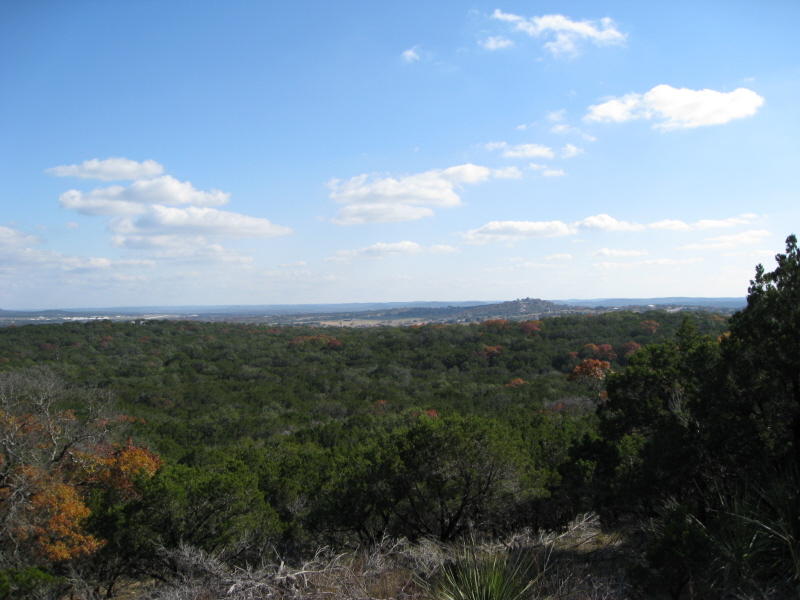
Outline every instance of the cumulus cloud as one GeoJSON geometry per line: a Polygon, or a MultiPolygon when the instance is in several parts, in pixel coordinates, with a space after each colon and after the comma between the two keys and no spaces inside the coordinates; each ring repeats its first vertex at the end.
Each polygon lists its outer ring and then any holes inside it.
{"type": "Polygon", "coordinates": [[[582,154],[584,150],[573,145],[568,143],[561,150],[561,158],[570,158],[582,154]]]}
{"type": "Polygon", "coordinates": [[[593,253],[594,256],[624,257],[633,256],[640,256],[648,254],[647,250],[626,250],[605,248],[601,248],[593,253]]]}
{"type": "Polygon", "coordinates": [[[746,88],[739,88],[731,92],[720,92],[708,89],[694,90],[683,88],[678,89],[662,83],[644,94],[631,93],[618,98],[613,98],[601,104],[589,106],[589,112],[583,119],[590,122],[623,122],[636,119],[655,120],[654,128],[663,131],[729,123],[733,120],[754,115],[764,102],[764,98],[746,88]]]}
{"type": "Polygon", "coordinates": [[[644,229],[644,225],[636,223],[631,223],[624,221],[620,221],[607,214],[602,214],[598,215],[592,216],[575,223],[575,227],[583,229],[599,231],[638,231],[644,229]]]}
{"type": "Polygon", "coordinates": [[[505,38],[501,36],[493,36],[479,43],[482,47],[488,50],[495,50],[507,48],[511,47],[515,45],[513,41],[509,39],[505,38]]]}
{"type": "Polygon", "coordinates": [[[246,238],[267,238],[291,233],[291,229],[276,225],[267,219],[204,207],[194,207],[178,208],[155,205],[148,208],[147,212],[134,220],[126,217],[112,221],[111,230],[120,235],[163,234],[193,234],[217,236],[237,239],[246,238]]]}
{"type": "Polygon", "coordinates": [[[420,57],[416,51],[416,46],[402,52],[401,57],[407,62],[414,62],[420,60],[420,57]]]}
{"type": "Polygon", "coordinates": [[[737,234],[707,238],[704,242],[691,244],[679,247],[680,249],[693,250],[708,249],[723,250],[733,249],[743,245],[756,244],[761,243],[763,239],[771,235],[769,231],[763,230],[750,230],[737,234]]]}
{"type": "Polygon", "coordinates": [[[344,205],[333,222],[342,225],[346,225],[413,220],[431,216],[435,213],[430,207],[453,207],[462,204],[456,189],[463,185],[482,182],[494,177],[516,176],[511,172],[505,170],[493,171],[489,168],[470,164],[466,164],[443,169],[436,169],[400,178],[371,176],[364,174],[345,181],[333,180],[327,184],[331,192],[329,197],[344,205]]]}
{"type": "Polygon", "coordinates": [[[541,174],[546,177],[557,177],[564,176],[565,172],[561,169],[544,169],[541,174]]]}
{"type": "Polygon", "coordinates": [[[604,18],[597,21],[584,20],[580,21],[574,21],[562,15],[554,14],[528,18],[508,13],[504,13],[498,9],[493,13],[492,18],[508,23],[516,31],[523,32],[533,37],[548,38],[554,38],[543,46],[554,55],[577,55],[579,51],[579,43],[584,42],[590,42],[598,46],[621,45],[625,43],[628,35],[619,31],[613,20],[609,18],[604,18]]]}
{"type": "Polygon", "coordinates": [[[573,256],[568,253],[563,254],[557,254],[545,256],[545,260],[566,261],[572,260],[573,256]]]}
{"type": "Polygon", "coordinates": [[[481,243],[515,241],[533,237],[554,237],[570,235],[577,233],[575,228],[561,221],[492,221],[477,229],[467,231],[463,236],[467,241],[474,243],[481,243]]]}
{"type": "Polygon", "coordinates": [[[77,177],[87,179],[96,179],[108,181],[148,179],[162,174],[164,169],[162,165],[153,160],[146,160],[140,163],[126,158],[113,157],[105,160],[94,159],[88,160],[79,165],[70,165],[58,166],[46,169],[46,173],[57,176],[77,177]]]}
{"type": "Polygon", "coordinates": [[[366,258],[379,259],[395,256],[419,254],[424,252],[442,254],[454,253],[459,252],[458,248],[447,245],[436,245],[426,248],[414,242],[408,241],[403,241],[394,243],[385,243],[379,242],[363,248],[352,250],[341,250],[336,252],[333,256],[325,258],[326,261],[343,263],[349,262],[354,259],[362,259],[366,258]]]}
{"type": "MultiPolygon", "coordinates": [[[[169,175],[161,175],[162,167],[153,161],[138,163],[124,159],[109,159],[105,161],[87,161],[82,164],[53,169],[54,174],[111,179],[119,179],[125,174],[130,177],[140,177],[128,186],[114,185],[87,192],[68,190],[59,197],[60,206],[86,215],[113,217],[108,226],[112,236],[111,241],[114,246],[136,252],[147,252],[146,262],[155,259],[168,259],[182,261],[222,262],[228,264],[249,264],[253,259],[220,245],[218,239],[266,238],[289,234],[293,230],[273,223],[267,219],[211,208],[228,204],[231,194],[214,189],[207,191],[198,190],[189,181],[183,182],[169,175]]],[[[113,263],[121,267],[135,265],[131,260],[125,263],[113,263]]]]}
{"type": "Polygon", "coordinates": [[[227,204],[230,199],[230,194],[213,189],[208,192],[195,189],[190,182],[182,182],[171,176],[167,175],[154,179],[134,181],[129,187],[117,186],[96,189],[87,193],[76,190],[70,190],[61,195],[59,199],[61,206],[88,215],[132,215],[145,213],[147,204],[189,204],[201,206],[219,206],[227,204]]]}

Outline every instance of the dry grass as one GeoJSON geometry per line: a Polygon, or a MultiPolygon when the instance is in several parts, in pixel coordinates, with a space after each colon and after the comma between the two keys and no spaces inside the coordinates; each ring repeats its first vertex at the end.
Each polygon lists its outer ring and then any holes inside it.
{"type": "MultiPolygon", "coordinates": [[[[385,540],[374,547],[354,552],[334,553],[324,548],[304,564],[292,568],[282,562],[246,568],[232,568],[225,564],[224,560],[187,547],[168,553],[177,568],[172,580],[139,595],[140,600],[264,600],[268,599],[295,600],[422,600],[436,588],[426,585],[441,574],[446,565],[453,565],[464,548],[464,544],[444,546],[428,539],[414,544],[404,540],[385,540]]],[[[622,540],[602,534],[596,515],[589,514],[576,519],[562,532],[522,532],[503,540],[472,541],[470,552],[488,557],[524,552],[534,560],[540,575],[531,590],[531,598],[562,598],[566,600],[615,600],[632,597],[624,576],[622,540]]]]}

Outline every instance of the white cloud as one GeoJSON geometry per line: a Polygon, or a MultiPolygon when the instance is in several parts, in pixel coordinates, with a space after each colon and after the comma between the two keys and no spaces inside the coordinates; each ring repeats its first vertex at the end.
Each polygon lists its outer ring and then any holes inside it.
{"type": "Polygon", "coordinates": [[[561,158],[570,158],[582,154],[584,150],[573,145],[568,143],[561,150],[561,158]]]}
{"type": "Polygon", "coordinates": [[[495,50],[507,48],[512,47],[515,45],[513,41],[509,39],[505,38],[501,36],[493,36],[479,43],[482,47],[488,50],[495,50]]]}
{"type": "Polygon", "coordinates": [[[554,151],[549,147],[539,144],[519,144],[521,145],[510,146],[503,152],[503,156],[507,158],[535,158],[539,157],[550,158],[554,158],[554,151]]]}
{"type": "Polygon", "coordinates": [[[603,248],[594,252],[593,255],[596,256],[624,257],[631,256],[640,256],[648,254],[647,250],[625,250],[617,249],[603,248]]]}
{"type": "Polygon", "coordinates": [[[132,215],[145,213],[147,204],[189,204],[201,206],[219,206],[227,204],[230,199],[230,194],[213,189],[208,193],[194,188],[190,182],[182,182],[167,175],[155,179],[134,181],[129,187],[117,186],[96,189],[87,193],[71,189],[60,196],[59,200],[63,208],[71,209],[87,215],[132,215]]]}
{"type": "MultiPolygon", "coordinates": [[[[151,257],[159,259],[168,259],[174,261],[209,261],[226,263],[251,264],[253,258],[242,255],[235,251],[225,248],[219,244],[211,242],[203,236],[187,236],[164,234],[148,235],[136,234],[118,235],[112,236],[112,244],[117,247],[133,250],[148,250],[153,251],[151,257]]],[[[145,263],[149,261],[139,261],[145,263]]]]}
{"type": "Polygon", "coordinates": [[[73,230],[79,229],[80,227],[79,223],[72,221],[70,221],[63,224],[66,229],[73,230]]]}
{"type": "Polygon", "coordinates": [[[545,260],[568,261],[573,259],[572,255],[568,253],[563,254],[558,254],[546,256],[545,260]]]}
{"type": "Polygon", "coordinates": [[[15,248],[22,247],[34,244],[41,243],[41,239],[33,235],[24,233],[8,227],[0,226],[0,248],[15,248]]]}
{"type": "Polygon", "coordinates": [[[461,200],[455,189],[462,185],[483,182],[492,177],[511,177],[513,173],[505,170],[493,171],[488,168],[471,164],[465,164],[442,170],[438,169],[395,179],[391,177],[377,178],[364,174],[345,181],[333,180],[327,184],[331,190],[330,197],[344,205],[333,222],[344,225],[413,220],[434,215],[431,207],[451,207],[461,205],[461,200]]]}
{"type": "Polygon", "coordinates": [[[677,266],[696,263],[702,261],[702,258],[675,259],[663,258],[626,263],[611,262],[607,261],[594,264],[595,267],[606,269],[627,269],[645,266],[677,266]]]}
{"type": "Polygon", "coordinates": [[[91,193],[85,194],[77,190],[69,190],[59,196],[59,202],[62,208],[73,210],[85,215],[96,216],[130,216],[144,213],[147,209],[145,205],[135,202],[97,197],[91,197],[91,193]]]}
{"type": "Polygon", "coordinates": [[[754,214],[748,213],[743,214],[738,217],[732,217],[725,219],[703,219],[691,224],[685,222],[680,220],[664,220],[648,224],[648,228],[681,231],[688,231],[696,229],[704,229],[725,228],[748,224],[758,216],[754,214]]]}
{"type": "Polygon", "coordinates": [[[514,166],[504,168],[492,170],[492,175],[497,178],[512,179],[522,178],[522,173],[519,168],[514,166]]]}
{"type": "Polygon", "coordinates": [[[604,18],[597,21],[574,21],[562,15],[545,15],[538,17],[527,18],[503,12],[497,9],[491,17],[511,24],[514,30],[521,31],[533,37],[556,37],[553,41],[547,42],[544,47],[555,55],[576,55],[579,51],[578,45],[582,41],[588,41],[598,46],[615,45],[623,45],[627,38],[627,34],[621,33],[612,19],[604,18]]]}
{"type": "Polygon", "coordinates": [[[561,169],[546,169],[542,171],[542,175],[546,177],[557,177],[564,176],[565,172],[561,169]]]}
{"type": "Polygon", "coordinates": [[[692,250],[705,249],[733,249],[743,245],[756,244],[761,243],[764,238],[771,235],[769,231],[763,230],[751,230],[737,234],[707,238],[704,243],[698,243],[681,246],[680,249],[692,250]]]}
{"type": "Polygon", "coordinates": [[[631,223],[624,221],[620,221],[606,214],[591,216],[576,223],[575,226],[584,229],[602,231],[638,231],[643,229],[645,226],[637,223],[631,223]]]}
{"type": "Polygon", "coordinates": [[[416,51],[417,46],[413,47],[413,48],[406,50],[402,52],[401,57],[407,62],[412,62],[420,60],[420,57],[416,51]]]}
{"type": "Polygon", "coordinates": [[[458,248],[447,245],[436,245],[426,248],[414,242],[406,241],[394,243],[385,243],[379,242],[366,247],[354,250],[343,250],[337,251],[333,256],[323,259],[326,261],[344,263],[349,262],[354,259],[370,258],[373,259],[381,259],[387,257],[425,253],[447,254],[460,252],[458,248]]]}
{"type": "Polygon", "coordinates": [[[226,237],[235,239],[246,238],[266,238],[292,233],[291,229],[273,224],[267,219],[204,207],[194,207],[178,208],[154,205],[143,215],[135,220],[128,218],[122,218],[111,221],[111,230],[120,235],[137,235],[194,234],[226,237]]]}
{"type": "Polygon", "coordinates": [[[107,181],[120,180],[130,180],[145,179],[155,177],[163,173],[163,166],[153,160],[146,160],[140,163],[126,158],[113,157],[105,160],[94,159],[88,160],[79,165],[71,165],[59,166],[46,169],[46,173],[57,176],[78,177],[88,179],[98,179],[107,181]]]}
{"type": "Polygon", "coordinates": [[[688,231],[692,229],[692,226],[680,220],[663,220],[658,222],[650,223],[648,227],[656,229],[662,229],[678,231],[688,231]]]}
{"type": "Polygon", "coordinates": [[[532,237],[554,237],[576,234],[576,229],[560,221],[492,221],[481,227],[462,234],[465,239],[473,243],[480,243],[514,241],[532,237]]]}
{"type": "Polygon", "coordinates": [[[753,115],[764,104],[764,98],[751,90],[744,88],[739,88],[731,92],[720,92],[708,89],[694,90],[683,88],[678,89],[662,83],[644,94],[633,93],[617,98],[613,98],[601,104],[589,106],[589,112],[583,120],[601,122],[623,122],[637,119],[658,120],[653,127],[662,131],[728,123],[733,120],[753,115]]]}
{"type": "Polygon", "coordinates": [[[11,228],[0,226],[0,273],[22,272],[26,273],[26,277],[32,277],[41,272],[74,272],[104,270],[115,265],[110,259],[99,257],[79,257],[62,254],[58,252],[30,247],[43,241],[39,238],[11,228]]]}
{"type": "Polygon", "coordinates": [[[377,203],[373,204],[359,204],[345,206],[338,211],[338,216],[331,221],[340,225],[356,225],[378,223],[400,222],[419,219],[434,216],[434,212],[431,208],[402,204],[377,203]]]}

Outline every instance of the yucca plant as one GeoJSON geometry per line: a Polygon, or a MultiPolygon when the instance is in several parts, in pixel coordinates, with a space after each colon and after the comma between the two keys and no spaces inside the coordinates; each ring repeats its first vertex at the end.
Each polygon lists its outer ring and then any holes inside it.
{"type": "Polygon", "coordinates": [[[429,581],[421,582],[427,596],[435,600],[525,600],[539,597],[537,584],[545,571],[534,558],[519,551],[512,553],[505,552],[480,555],[473,549],[465,549],[460,552],[454,560],[446,563],[438,574],[429,581]]]}

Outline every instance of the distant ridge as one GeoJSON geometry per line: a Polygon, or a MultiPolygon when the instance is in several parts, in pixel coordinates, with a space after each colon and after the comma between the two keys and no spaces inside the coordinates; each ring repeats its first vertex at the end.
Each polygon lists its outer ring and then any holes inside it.
{"type": "Polygon", "coordinates": [[[660,297],[656,298],[613,298],[558,300],[551,301],[528,298],[502,302],[472,301],[448,302],[425,301],[372,303],[250,305],[121,307],[42,310],[38,311],[0,310],[0,326],[85,321],[100,319],[116,321],[143,319],[188,320],[286,324],[349,324],[359,326],[372,326],[382,324],[410,324],[422,322],[465,323],[494,319],[526,320],[560,315],[630,310],[641,312],[653,309],[673,311],[682,310],[710,310],[730,314],[746,305],[746,298],[660,297]]]}
{"type": "Polygon", "coordinates": [[[649,306],[703,306],[733,308],[741,308],[747,305],[746,297],[659,297],[657,298],[616,298],[552,300],[553,303],[558,304],[593,307],[649,306]]]}

